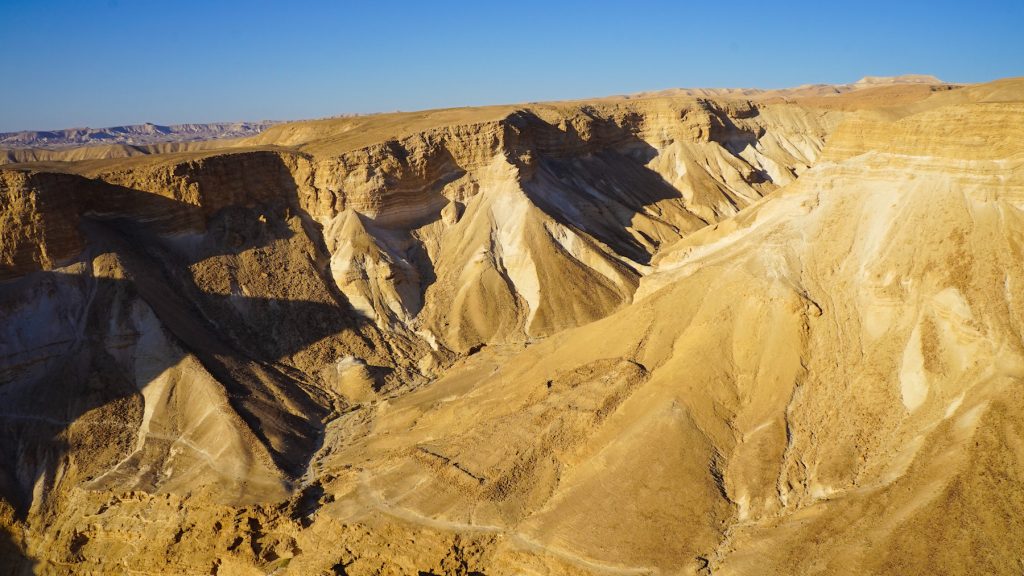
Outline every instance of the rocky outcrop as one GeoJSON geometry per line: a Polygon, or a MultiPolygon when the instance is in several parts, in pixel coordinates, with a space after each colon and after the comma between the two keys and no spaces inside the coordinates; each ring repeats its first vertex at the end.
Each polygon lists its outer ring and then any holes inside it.
{"type": "Polygon", "coordinates": [[[648,261],[660,247],[740,209],[806,168],[817,154],[835,118],[796,109],[763,113],[748,103],[723,106],[706,100],[626,105],[539,108],[515,111],[502,120],[444,128],[326,158],[312,157],[311,176],[303,185],[314,201],[306,209],[324,225],[338,286],[371,317],[412,324],[448,346],[463,351],[480,344],[548,335],[565,327],[598,318],[626,303],[648,261]],[[551,281],[571,269],[579,280],[570,285],[588,288],[588,293],[547,289],[551,281]],[[786,132],[777,116],[798,116],[798,128],[786,132]],[[346,243],[352,233],[365,237],[354,245],[346,243]],[[330,237],[343,230],[341,243],[330,237]]]}
{"type": "Polygon", "coordinates": [[[20,276],[36,270],[51,269],[78,255],[85,246],[76,226],[80,210],[77,189],[85,183],[81,177],[64,174],[45,174],[25,172],[3,171],[0,175],[0,226],[4,233],[0,237],[0,279],[20,276]]]}
{"type": "MultiPolygon", "coordinates": [[[[385,327],[397,322],[447,348],[464,351],[476,345],[544,336],[601,317],[628,302],[645,266],[660,247],[731,214],[796,176],[813,161],[836,118],[790,106],[763,109],[750,103],[684,99],[601,105],[551,106],[517,110],[498,120],[445,126],[339,153],[325,153],[315,137],[288,150],[210,153],[87,166],[88,181],[58,177],[77,202],[77,213],[99,218],[129,218],[165,234],[203,229],[210,216],[229,207],[276,202],[304,216],[330,254],[329,273],[339,289],[365,315],[385,327]],[[548,290],[570,269],[581,291],[548,290]]],[[[53,265],[42,257],[19,256],[21,264],[8,275],[24,272],[29,261],[42,268],[53,265]]],[[[75,237],[74,214],[50,227],[75,237]]],[[[61,249],[70,254],[79,244],[69,244],[61,249]]]]}

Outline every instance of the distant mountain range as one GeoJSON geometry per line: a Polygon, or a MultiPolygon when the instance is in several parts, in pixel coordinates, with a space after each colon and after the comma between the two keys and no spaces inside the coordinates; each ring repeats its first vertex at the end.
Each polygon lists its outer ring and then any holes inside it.
{"type": "Polygon", "coordinates": [[[170,125],[159,125],[150,123],[102,128],[74,128],[50,131],[27,131],[0,133],[0,147],[9,148],[55,148],[96,144],[118,144],[141,145],[163,142],[186,142],[225,138],[234,138],[252,136],[261,132],[277,122],[271,121],[259,121],[255,122],[229,122],[198,124],[194,123],[170,125]]]}

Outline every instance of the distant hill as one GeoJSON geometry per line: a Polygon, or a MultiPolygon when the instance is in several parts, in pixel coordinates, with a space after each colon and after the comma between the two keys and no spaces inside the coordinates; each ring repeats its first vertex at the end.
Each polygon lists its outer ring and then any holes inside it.
{"type": "Polygon", "coordinates": [[[225,138],[234,138],[252,136],[258,134],[277,122],[269,121],[231,122],[200,124],[193,123],[170,125],[159,125],[150,123],[102,128],[74,128],[50,131],[27,131],[0,133],[0,147],[11,148],[55,148],[99,144],[119,144],[140,145],[164,142],[186,142],[225,138]]]}

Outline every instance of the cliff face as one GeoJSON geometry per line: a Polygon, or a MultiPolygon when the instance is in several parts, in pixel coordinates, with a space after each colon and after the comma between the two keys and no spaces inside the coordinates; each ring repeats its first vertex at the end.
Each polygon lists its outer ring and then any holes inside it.
{"type": "Polygon", "coordinates": [[[240,573],[648,573],[709,570],[725,573],[927,572],[939,560],[965,573],[971,550],[992,541],[986,572],[1013,569],[1024,508],[1011,495],[1020,481],[1015,383],[1024,377],[1018,262],[1024,227],[1019,82],[952,90],[895,110],[840,113],[803,105],[705,97],[671,97],[396,115],[279,125],[235,147],[0,169],[0,336],[0,521],[14,536],[10,544],[51,572],[240,573]],[[977,537],[956,539],[944,531],[969,525],[977,537]]]}
{"type": "Polygon", "coordinates": [[[62,174],[8,172],[26,183],[7,186],[23,196],[74,198],[59,204],[60,214],[48,215],[46,206],[34,207],[42,220],[5,254],[8,277],[53,264],[83,248],[76,229],[76,217],[127,218],[164,234],[203,230],[209,217],[229,207],[277,202],[303,217],[316,243],[324,243],[331,280],[357,310],[383,327],[397,322],[452,350],[463,351],[480,344],[519,341],[596,319],[628,302],[650,259],[660,247],[737,211],[781,184],[788,183],[815,159],[836,117],[791,106],[761,109],[748,103],[718,103],[707,100],[656,100],[635,103],[517,110],[498,120],[444,126],[338,153],[325,148],[323,130],[307,136],[308,142],[287,151],[269,150],[145,158],[108,165],[85,164],[87,181],[62,174]],[[548,288],[562,283],[564,274],[576,278],[568,291],[548,288]],[[55,255],[15,253],[18,245],[55,255]],[[54,188],[35,196],[32,181],[54,188]]]}
{"type": "Polygon", "coordinates": [[[0,240],[0,279],[15,278],[34,271],[52,269],[77,256],[83,250],[84,245],[77,223],[81,210],[81,199],[94,184],[76,175],[26,172],[4,171],[0,173],[0,217],[4,232],[0,240]]]}

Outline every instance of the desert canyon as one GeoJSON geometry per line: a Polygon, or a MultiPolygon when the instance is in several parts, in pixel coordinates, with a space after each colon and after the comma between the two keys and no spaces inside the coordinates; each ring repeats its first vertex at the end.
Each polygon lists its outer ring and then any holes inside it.
{"type": "Polygon", "coordinates": [[[926,75],[777,90],[682,89],[588,100],[394,113],[284,123],[125,127],[119,131],[4,135],[0,149],[0,574],[435,575],[663,575],[1022,574],[1024,553],[1024,78],[955,86],[926,75]]]}

